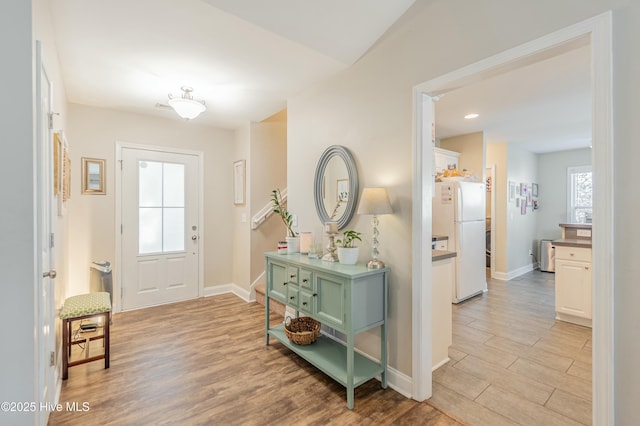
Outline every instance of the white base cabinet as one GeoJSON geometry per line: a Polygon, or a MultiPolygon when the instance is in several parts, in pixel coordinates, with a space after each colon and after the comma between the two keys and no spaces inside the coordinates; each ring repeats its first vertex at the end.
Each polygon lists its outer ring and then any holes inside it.
{"type": "Polygon", "coordinates": [[[555,285],[556,307],[556,319],[590,327],[592,316],[592,282],[591,259],[591,248],[580,248],[556,246],[555,253],[555,285]]]}
{"type": "Polygon", "coordinates": [[[454,258],[449,258],[432,262],[432,322],[433,326],[432,337],[432,370],[435,370],[449,361],[448,349],[452,342],[452,287],[454,280],[454,258]]]}

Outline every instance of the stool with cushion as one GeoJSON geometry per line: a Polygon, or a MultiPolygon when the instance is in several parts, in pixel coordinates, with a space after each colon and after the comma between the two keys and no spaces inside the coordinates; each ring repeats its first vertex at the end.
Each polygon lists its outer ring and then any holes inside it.
{"type": "Polygon", "coordinates": [[[97,360],[104,359],[105,369],[109,368],[110,328],[111,307],[110,294],[107,292],[98,292],[94,293],[84,294],[67,298],[59,315],[62,321],[62,337],[63,341],[62,354],[63,358],[62,367],[62,380],[68,379],[68,368],[77,365],[97,360]],[[102,335],[94,336],[81,340],[72,340],[72,322],[101,316],[103,325],[103,331],[102,335]],[[85,358],[70,362],[71,351],[72,345],[85,343],[85,358]],[[89,344],[91,340],[103,339],[104,345],[104,353],[94,356],[90,356],[89,351],[89,344]]]}

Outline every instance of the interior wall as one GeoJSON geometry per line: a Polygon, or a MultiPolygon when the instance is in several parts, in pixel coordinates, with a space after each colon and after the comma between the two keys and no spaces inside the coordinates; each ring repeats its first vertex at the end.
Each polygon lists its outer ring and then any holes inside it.
{"type": "Polygon", "coordinates": [[[496,194],[496,209],[492,218],[495,230],[495,247],[492,248],[492,256],[495,257],[494,266],[496,278],[504,279],[507,275],[507,243],[508,191],[508,143],[491,143],[486,145],[486,158],[487,164],[496,164],[496,176],[494,177],[493,188],[496,194]]]}
{"type": "Polygon", "coordinates": [[[94,260],[110,260],[114,268],[114,282],[118,276],[118,266],[115,256],[115,169],[115,146],[117,141],[138,144],[201,151],[204,155],[204,287],[230,283],[232,279],[232,251],[226,243],[233,239],[233,215],[232,164],[235,158],[233,132],[200,125],[195,122],[187,122],[171,115],[166,119],[74,104],[70,104],[68,137],[72,165],[71,180],[71,205],[69,209],[69,223],[73,224],[69,233],[69,296],[89,290],[89,263],[94,260]],[[106,158],[106,195],[81,195],[81,157],[106,158]]]}
{"type": "MultiPolygon", "coordinates": [[[[536,254],[537,247],[536,234],[537,212],[527,203],[526,214],[522,214],[522,204],[527,202],[527,196],[521,195],[516,197],[520,202],[520,206],[515,203],[507,203],[507,272],[509,276],[517,275],[523,272],[532,265],[533,259],[529,254],[529,250],[536,254]]],[[[514,142],[508,145],[508,180],[515,182],[517,186],[524,183],[530,189],[532,183],[537,182],[537,155],[518,147],[514,142]]]]}
{"type": "MultiPolygon", "coordinates": [[[[250,259],[251,243],[250,239],[251,201],[251,196],[252,192],[251,183],[253,179],[252,166],[253,162],[250,155],[250,140],[251,126],[248,122],[234,131],[234,154],[233,161],[245,160],[245,203],[237,205],[232,203],[233,215],[233,237],[231,241],[233,254],[232,259],[233,268],[232,277],[232,282],[241,288],[248,289],[250,280],[250,259]]],[[[231,162],[228,166],[231,175],[234,173],[231,162]]]]}
{"type": "Polygon", "coordinates": [[[567,186],[567,167],[591,165],[591,149],[586,148],[538,155],[538,167],[539,203],[540,207],[537,213],[538,218],[536,230],[537,239],[561,239],[561,229],[558,225],[567,221],[567,202],[569,196],[567,186]]]}
{"type": "MultiPolygon", "coordinates": [[[[251,203],[250,216],[255,215],[266,205],[271,203],[271,191],[277,188],[284,190],[287,186],[287,113],[286,109],[260,122],[251,124],[251,156],[252,160],[251,203]]],[[[284,225],[277,215],[271,215],[259,228],[251,231],[251,254],[250,283],[256,280],[265,270],[264,252],[275,250],[277,242],[284,239],[286,232],[284,225]]]]}
{"type": "MultiPolygon", "coordinates": [[[[507,0],[488,0],[481,3],[466,2],[459,0],[418,1],[355,65],[335,76],[292,97],[289,102],[288,179],[292,211],[298,212],[302,226],[318,223],[314,209],[312,188],[314,164],[323,150],[332,143],[347,146],[353,153],[359,169],[362,186],[386,185],[395,204],[394,214],[381,217],[381,257],[391,267],[389,318],[389,361],[391,367],[411,376],[411,273],[412,134],[412,88],[416,85],[603,12],[613,6],[612,2],[603,0],[588,3],[572,0],[559,4],[550,0],[540,2],[514,3],[507,0]]],[[[347,227],[367,232],[367,219],[356,216],[347,227]]]]}
{"type": "MultiPolygon", "coordinates": [[[[459,162],[458,167],[459,171],[466,170],[478,176],[479,180],[483,181],[485,177],[485,141],[483,131],[446,138],[440,138],[440,146],[441,148],[460,153],[459,162]]],[[[437,126],[437,117],[436,124],[437,126]]]]}
{"type": "MultiPolygon", "coordinates": [[[[0,401],[37,401],[36,386],[37,345],[34,338],[36,314],[36,289],[41,280],[37,275],[35,194],[37,189],[35,179],[35,136],[34,132],[35,114],[35,61],[31,2],[14,0],[0,4],[0,49],[8,60],[4,61],[0,73],[5,82],[0,100],[0,123],[3,129],[2,147],[4,160],[0,172],[0,177],[4,183],[0,188],[4,208],[0,209],[0,261],[2,296],[0,300],[0,329],[4,341],[0,366],[0,401]]],[[[2,412],[2,422],[8,424],[35,424],[36,413],[2,412]]]]}

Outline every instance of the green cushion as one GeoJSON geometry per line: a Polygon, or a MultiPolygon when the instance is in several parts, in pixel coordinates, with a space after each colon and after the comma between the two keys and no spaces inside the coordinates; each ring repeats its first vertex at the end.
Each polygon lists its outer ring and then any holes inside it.
{"type": "Polygon", "coordinates": [[[110,294],[107,292],[94,292],[96,293],[91,293],[74,296],[67,298],[59,315],[61,319],[65,319],[79,317],[87,315],[97,314],[111,311],[110,294]]]}

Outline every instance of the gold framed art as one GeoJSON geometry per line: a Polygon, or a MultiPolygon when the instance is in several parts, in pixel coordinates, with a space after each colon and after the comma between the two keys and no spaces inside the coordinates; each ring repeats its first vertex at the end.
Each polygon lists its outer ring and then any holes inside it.
{"type": "Polygon", "coordinates": [[[89,158],[83,157],[82,160],[82,194],[89,195],[106,195],[106,160],[102,159],[89,158]]]}

